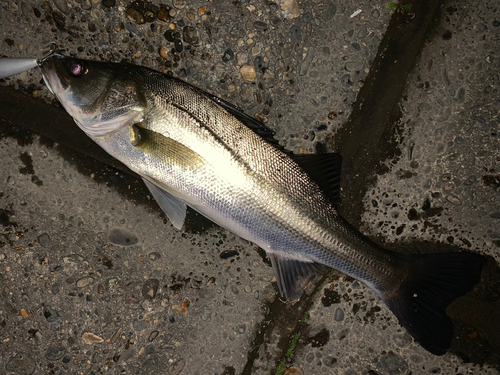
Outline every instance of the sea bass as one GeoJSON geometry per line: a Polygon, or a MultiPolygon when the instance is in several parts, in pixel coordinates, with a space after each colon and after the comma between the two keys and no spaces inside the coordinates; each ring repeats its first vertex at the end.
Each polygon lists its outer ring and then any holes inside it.
{"type": "Polygon", "coordinates": [[[468,252],[421,255],[404,255],[384,249],[366,237],[339,216],[332,201],[338,190],[339,158],[329,154],[295,158],[271,141],[272,131],[227,102],[171,76],[140,66],[82,60],[55,54],[39,62],[47,86],[83,131],[106,151],[141,176],[149,190],[177,229],[181,229],[189,206],[219,225],[264,249],[273,265],[280,293],[289,299],[299,298],[303,290],[303,282],[316,273],[320,264],[334,268],[365,283],[385,302],[412,336],[427,350],[437,355],[445,354],[450,345],[454,325],[444,311],[451,301],[469,291],[479,278],[486,258],[481,255],[468,252]],[[327,171],[323,174],[318,166],[326,165],[327,171]]]}

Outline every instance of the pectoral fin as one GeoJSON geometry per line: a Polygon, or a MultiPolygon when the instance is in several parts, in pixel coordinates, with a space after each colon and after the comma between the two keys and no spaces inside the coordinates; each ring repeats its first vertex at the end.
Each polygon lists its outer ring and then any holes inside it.
{"type": "Polygon", "coordinates": [[[296,300],[300,298],[305,288],[305,283],[320,271],[322,266],[320,264],[312,262],[304,262],[299,260],[287,258],[271,252],[268,256],[271,261],[276,278],[280,294],[289,300],[296,300]]]}
{"type": "Polygon", "coordinates": [[[186,204],[181,201],[177,198],[163,189],[159,187],[154,183],[144,178],[142,178],[151,193],[161,208],[170,220],[175,228],[179,230],[182,228],[186,215],[186,204]]]}

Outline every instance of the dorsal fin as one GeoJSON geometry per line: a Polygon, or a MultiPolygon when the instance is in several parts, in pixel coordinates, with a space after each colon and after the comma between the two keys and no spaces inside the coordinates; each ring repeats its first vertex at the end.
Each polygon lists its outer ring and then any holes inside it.
{"type": "Polygon", "coordinates": [[[342,158],[340,154],[332,153],[326,153],[324,154],[298,154],[290,155],[295,162],[303,169],[320,188],[333,204],[340,205],[340,188],[341,174],[342,158]]]}
{"type": "Polygon", "coordinates": [[[269,143],[287,154],[291,154],[292,153],[279,144],[278,140],[274,139],[275,132],[260,121],[247,114],[243,112],[243,110],[223,99],[211,94],[207,94],[211,100],[215,102],[244,124],[246,126],[269,143]]]}

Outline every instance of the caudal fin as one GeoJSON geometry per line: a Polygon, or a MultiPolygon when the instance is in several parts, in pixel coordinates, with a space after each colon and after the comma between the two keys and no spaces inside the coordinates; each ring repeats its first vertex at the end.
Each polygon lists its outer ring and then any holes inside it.
{"type": "Polygon", "coordinates": [[[451,343],[453,332],[453,322],[446,314],[446,307],[455,299],[467,293],[479,279],[486,260],[484,256],[473,253],[463,252],[461,253],[443,253],[424,255],[419,255],[412,257],[409,275],[397,293],[389,298],[381,297],[388,306],[398,318],[400,322],[421,346],[435,355],[442,355],[446,353],[451,343]]]}

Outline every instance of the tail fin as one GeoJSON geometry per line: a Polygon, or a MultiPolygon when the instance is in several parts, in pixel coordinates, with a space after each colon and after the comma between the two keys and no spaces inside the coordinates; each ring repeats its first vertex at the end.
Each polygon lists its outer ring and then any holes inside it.
{"type": "Polygon", "coordinates": [[[390,298],[382,299],[398,318],[400,322],[421,346],[435,355],[442,355],[446,353],[451,343],[453,332],[453,322],[446,314],[446,307],[455,299],[467,293],[479,279],[486,260],[482,255],[466,252],[461,253],[443,253],[411,256],[409,276],[403,283],[400,290],[390,298]]]}

